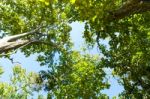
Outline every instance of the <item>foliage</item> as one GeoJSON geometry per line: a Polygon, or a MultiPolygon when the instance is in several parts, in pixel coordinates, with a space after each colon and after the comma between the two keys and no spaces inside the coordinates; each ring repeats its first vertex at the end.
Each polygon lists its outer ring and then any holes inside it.
{"type": "MultiPolygon", "coordinates": [[[[87,39],[93,39],[96,34],[97,38],[93,41],[97,41],[97,42],[102,53],[106,58],[103,60],[104,66],[109,67],[113,69],[115,75],[121,78],[120,82],[124,86],[125,90],[123,94],[126,94],[126,96],[133,96],[136,98],[143,97],[149,97],[150,92],[149,88],[150,84],[149,67],[149,58],[150,60],[149,53],[149,34],[150,26],[149,15],[150,15],[149,11],[147,12],[139,13],[135,14],[133,13],[130,15],[120,19],[115,19],[113,20],[114,17],[110,17],[111,15],[109,14],[114,14],[113,12],[117,11],[120,7],[125,5],[121,4],[121,0],[117,0],[113,1],[109,0],[87,0],[89,1],[84,0],[84,1],[77,0],[71,5],[75,8],[73,9],[76,14],[72,16],[78,15],[75,20],[84,21],[85,21],[89,28],[90,29],[85,28],[86,33],[91,33],[90,37],[86,35],[84,37],[88,40],[89,44],[94,42],[87,39]],[[100,39],[104,39],[109,38],[109,50],[104,47],[103,46],[99,40],[100,39]],[[85,17],[84,13],[86,13],[85,17]]],[[[132,1],[137,1],[135,0],[128,0],[129,2],[132,1]]],[[[123,9],[127,9],[127,7],[123,9]]]]}
{"type": "Polygon", "coordinates": [[[25,69],[24,69],[19,65],[17,65],[13,67],[13,75],[11,77],[9,82],[0,82],[0,98],[5,99],[26,99],[32,96],[33,95],[33,91],[35,91],[35,87],[38,86],[40,86],[36,84],[37,80],[39,77],[40,76],[36,73],[32,72],[27,73],[25,69]]]}
{"type": "Polygon", "coordinates": [[[120,97],[139,98],[149,98],[150,92],[150,75],[149,77],[150,69],[149,58],[150,42],[150,21],[149,2],[145,2],[144,0],[49,0],[0,0],[0,31],[4,32],[1,37],[6,36],[20,34],[24,32],[30,31],[40,26],[40,28],[36,34],[27,36],[22,39],[25,40],[31,40],[35,39],[49,44],[42,44],[44,43],[26,45],[19,49],[27,56],[35,53],[39,54],[37,61],[41,62],[41,65],[48,65],[50,70],[48,71],[41,71],[41,78],[43,81],[45,89],[49,91],[49,97],[51,95],[57,97],[86,97],[97,97],[101,94],[100,91],[101,90],[108,87],[107,83],[103,82],[105,75],[103,68],[111,68],[113,71],[113,75],[120,78],[119,82],[124,86],[124,92],[120,94],[120,97]],[[85,30],[83,34],[83,38],[85,38],[87,44],[94,46],[97,41],[97,43],[102,55],[104,56],[100,62],[100,59],[94,60],[88,55],[81,55],[77,52],[72,52],[71,49],[72,44],[70,40],[70,34],[71,28],[69,25],[69,23],[75,22],[73,21],[85,22],[85,30]],[[105,40],[109,40],[109,49],[105,48],[105,47],[100,41],[101,39],[105,40]],[[56,54],[59,55],[59,61],[54,61],[56,54]],[[101,85],[95,88],[94,82],[101,85]],[[85,79],[89,79],[89,82],[85,80],[85,79]],[[97,65],[98,62],[101,65],[97,65]],[[82,87],[78,88],[78,85],[82,87]],[[87,90],[83,89],[86,88],[87,90]]]}
{"type": "Polygon", "coordinates": [[[2,31],[8,35],[13,35],[20,34],[26,32],[32,31],[32,30],[37,28],[40,27],[37,32],[33,35],[30,35],[26,37],[19,39],[16,43],[23,39],[23,40],[38,41],[40,41],[38,43],[34,44],[29,44],[24,45],[21,47],[21,51],[27,56],[28,56],[35,53],[41,53],[38,58],[37,60],[41,62],[41,65],[45,65],[53,62],[53,57],[56,52],[60,53],[64,51],[66,49],[71,46],[70,38],[69,33],[71,29],[71,28],[68,24],[68,19],[66,19],[63,7],[66,5],[62,5],[56,1],[46,2],[43,0],[0,0],[0,18],[1,22],[0,23],[0,27],[1,31],[2,31]],[[28,46],[31,45],[33,46],[28,46]]]}
{"type": "Polygon", "coordinates": [[[101,93],[101,90],[108,88],[109,88],[109,84],[105,76],[106,75],[103,69],[100,61],[98,56],[91,56],[88,54],[80,54],[79,52],[73,51],[75,52],[69,52],[69,57],[63,56],[60,62],[56,67],[55,65],[56,69],[53,71],[46,71],[48,72],[42,71],[40,72],[41,76],[42,79],[45,84],[45,90],[47,90],[49,91],[49,95],[51,95],[51,99],[53,97],[59,98],[57,99],[66,98],[68,99],[73,98],[73,99],[80,98],[86,99],[89,98],[107,98],[107,96],[106,95],[101,93]]]}

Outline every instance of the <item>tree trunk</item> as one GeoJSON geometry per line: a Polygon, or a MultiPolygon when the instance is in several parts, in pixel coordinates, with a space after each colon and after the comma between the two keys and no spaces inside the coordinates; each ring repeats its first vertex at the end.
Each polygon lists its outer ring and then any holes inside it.
{"type": "Polygon", "coordinates": [[[4,38],[0,40],[0,54],[5,53],[7,53],[9,51],[24,47],[25,46],[31,44],[42,44],[52,46],[54,48],[60,49],[62,48],[58,46],[61,44],[55,44],[49,40],[50,41],[46,42],[38,39],[41,39],[39,38],[34,38],[34,37],[31,39],[25,39],[24,37],[28,36],[29,35],[39,35],[40,37],[44,36],[48,36],[49,35],[37,32],[38,29],[35,29],[35,30],[28,32],[15,35],[7,37],[4,37],[4,38]]]}
{"type": "Polygon", "coordinates": [[[35,29],[35,30],[28,32],[15,35],[7,37],[4,37],[4,38],[0,40],[0,55],[2,53],[6,53],[7,52],[18,48],[25,45],[32,43],[34,41],[28,40],[23,40],[22,38],[26,36],[35,34],[36,33],[38,29],[35,29]]]}
{"type": "Polygon", "coordinates": [[[7,52],[18,48],[24,45],[30,44],[30,41],[28,40],[17,40],[19,41],[9,42],[0,42],[0,54],[3,53],[7,53],[7,52]]]}

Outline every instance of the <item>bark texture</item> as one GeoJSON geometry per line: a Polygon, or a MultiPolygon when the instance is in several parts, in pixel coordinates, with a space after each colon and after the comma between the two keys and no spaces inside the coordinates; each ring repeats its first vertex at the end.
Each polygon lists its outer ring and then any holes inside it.
{"type": "Polygon", "coordinates": [[[23,38],[26,36],[35,34],[36,33],[38,29],[36,29],[34,30],[29,32],[23,33],[20,34],[7,37],[4,37],[4,38],[0,40],[0,54],[3,53],[5,53],[14,49],[16,49],[20,47],[34,42],[35,41],[30,40],[22,39],[23,38]]]}

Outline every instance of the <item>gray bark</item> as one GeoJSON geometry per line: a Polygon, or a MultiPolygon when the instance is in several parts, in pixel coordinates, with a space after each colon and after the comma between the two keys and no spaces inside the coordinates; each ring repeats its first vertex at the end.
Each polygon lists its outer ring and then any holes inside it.
{"type": "Polygon", "coordinates": [[[40,37],[44,36],[48,36],[47,34],[41,33],[40,34],[37,30],[39,29],[35,29],[35,30],[28,32],[15,35],[11,36],[5,37],[4,38],[0,40],[0,54],[10,52],[8,51],[17,50],[15,49],[21,48],[27,45],[32,44],[42,44],[52,46],[54,48],[61,49],[59,46],[59,44],[55,44],[52,42],[51,41],[47,42],[42,41],[36,38],[28,39],[23,38],[29,35],[33,35],[37,34],[35,35],[40,35],[40,37]]]}
{"type": "Polygon", "coordinates": [[[34,42],[30,40],[23,40],[22,38],[26,36],[35,34],[36,33],[38,29],[35,29],[35,30],[28,32],[15,35],[11,36],[5,37],[4,38],[0,40],[0,54],[3,53],[5,53],[14,49],[16,49],[24,45],[29,44],[34,42]]]}
{"type": "Polygon", "coordinates": [[[22,46],[30,43],[30,41],[28,40],[20,40],[20,41],[6,42],[0,42],[0,54],[3,53],[7,53],[7,52],[12,50],[15,49],[16,49],[22,46]]]}

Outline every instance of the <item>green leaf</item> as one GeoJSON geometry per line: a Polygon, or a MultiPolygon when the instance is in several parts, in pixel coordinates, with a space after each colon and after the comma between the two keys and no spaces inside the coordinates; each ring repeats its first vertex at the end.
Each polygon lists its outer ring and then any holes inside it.
{"type": "Polygon", "coordinates": [[[74,4],[76,0],[70,0],[71,4],[74,4]]]}

